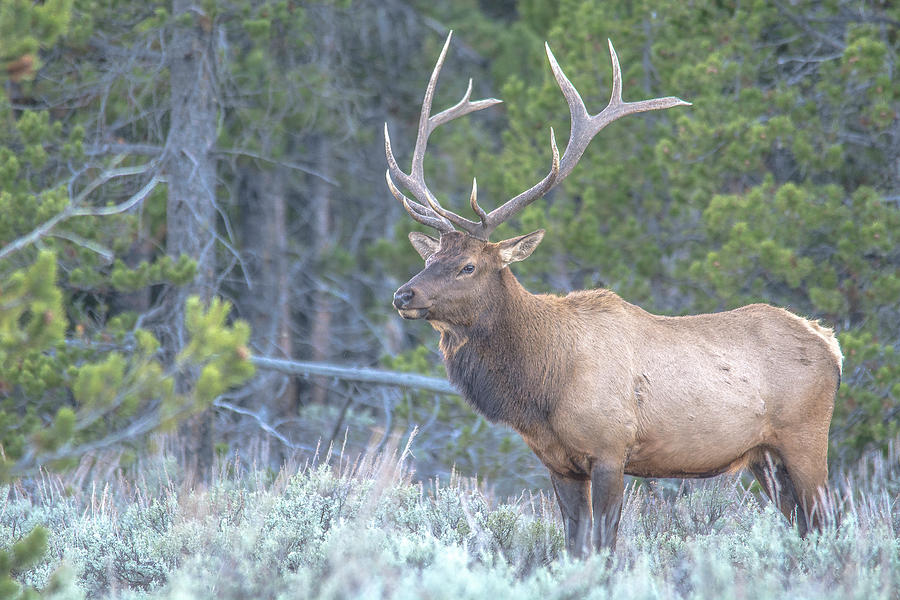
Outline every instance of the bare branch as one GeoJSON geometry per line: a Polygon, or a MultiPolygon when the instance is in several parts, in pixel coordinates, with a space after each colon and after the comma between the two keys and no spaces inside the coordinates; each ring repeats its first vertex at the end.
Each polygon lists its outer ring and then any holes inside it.
{"type": "Polygon", "coordinates": [[[110,263],[114,260],[115,256],[114,252],[109,248],[93,240],[88,239],[72,232],[56,231],[48,233],[49,236],[61,238],[83,247],[101,256],[106,263],[110,263]]]}
{"type": "Polygon", "coordinates": [[[227,410],[245,416],[252,417],[263,431],[274,437],[287,447],[296,450],[310,450],[310,446],[295,444],[289,440],[266,421],[260,414],[245,408],[238,406],[219,398],[213,402],[213,406],[227,410]]]}
{"type": "MultiPolygon", "coordinates": [[[[94,190],[110,180],[115,178],[142,174],[150,170],[156,163],[154,160],[149,163],[132,167],[114,168],[105,170],[96,178],[85,186],[85,187],[75,198],[71,200],[72,204],[77,205],[84,201],[94,190]]],[[[112,165],[118,165],[126,156],[121,154],[114,157],[111,161],[112,165]]]]}
{"type": "Polygon", "coordinates": [[[162,153],[163,147],[151,144],[145,144],[123,143],[117,142],[115,143],[99,143],[90,145],[85,148],[85,154],[89,156],[100,156],[110,154],[123,154],[153,156],[157,156],[162,153]]]}
{"type": "MultiPolygon", "coordinates": [[[[164,176],[154,175],[146,185],[128,199],[116,205],[104,207],[84,207],[78,206],[77,201],[85,199],[87,189],[78,195],[75,202],[71,203],[62,211],[28,233],[14,240],[0,249],[0,259],[1,259],[34,243],[51,232],[58,224],[73,217],[94,216],[107,216],[124,212],[130,209],[146,198],[157,185],[166,180],[164,176]]],[[[92,190],[112,178],[143,173],[150,169],[154,165],[150,164],[141,167],[114,169],[103,174],[88,186],[92,190]]]]}
{"type": "Polygon", "coordinates": [[[338,182],[332,178],[309,166],[304,165],[291,161],[291,162],[279,160],[244,149],[215,149],[214,154],[242,156],[285,167],[289,169],[298,171],[318,178],[334,186],[339,186],[338,182]]]}
{"type": "MultiPolygon", "coordinates": [[[[53,462],[83,455],[87,453],[117,445],[125,441],[139,437],[156,429],[161,425],[162,419],[158,411],[147,411],[141,416],[131,421],[128,427],[112,433],[100,439],[88,443],[75,445],[70,442],[49,453],[39,453],[32,447],[12,467],[10,471],[13,477],[24,475],[39,465],[43,465],[53,462]]],[[[191,409],[186,405],[174,415],[185,414],[191,409]]]]}
{"type": "Polygon", "coordinates": [[[359,367],[349,367],[328,363],[296,361],[255,356],[250,359],[257,368],[306,377],[313,376],[326,376],[349,381],[355,381],[424,390],[441,393],[459,395],[457,391],[445,379],[410,373],[359,367]]]}
{"type": "Polygon", "coordinates": [[[86,216],[108,216],[125,212],[129,210],[142,201],[149,195],[158,184],[166,182],[166,177],[161,175],[155,175],[147,184],[127,200],[115,205],[106,207],[76,207],[72,212],[71,216],[75,217],[86,216]]]}

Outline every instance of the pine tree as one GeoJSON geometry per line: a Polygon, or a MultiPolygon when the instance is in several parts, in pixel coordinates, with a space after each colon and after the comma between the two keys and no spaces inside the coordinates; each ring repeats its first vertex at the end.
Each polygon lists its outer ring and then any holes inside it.
{"type": "MultiPolygon", "coordinates": [[[[38,67],[57,68],[49,63],[65,52],[79,50],[90,32],[90,21],[69,27],[70,2],[35,3],[13,1],[0,8],[0,31],[16,35],[4,36],[3,58],[12,61],[32,55],[30,69],[8,73],[6,94],[0,95],[0,327],[0,483],[34,475],[40,467],[55,469],[71,466],[88,453],[106,448],[141,447],[151,432],[169,429],[185,418],[207,408],[224,391],[245,381],[253,372],[247,348],[250,332],[245,322],[229,322],[230,303],[189,297],[182,306],[185,324],[184,346],[168,361],[155,334],[140,325],[145,314],[123,308],[126,294],[155,285],[181,286],[194,279],[198,267],[192,257],[154,257],[127,267],[124,259],[133,259],[132,244],[140,240],[147,222],[160,218],[155,212],[165,201],[165,178],[155,162],[130,151],[109,156],[86,148],[85,123],[97,113],[65,110],[61,95],[71,91],[41,78],[38,67]],[[188,371],[197,374],[196,385],[179,394],[174,380],[188,371]]],[[[40,558],[46,546],[46,531],[37,528],[0,554],[0,597],[31,597],[35,591],[21,588],[9,575],[40,558]]],[[[116,101],[105,108],[116,111],[116,101]]]]}

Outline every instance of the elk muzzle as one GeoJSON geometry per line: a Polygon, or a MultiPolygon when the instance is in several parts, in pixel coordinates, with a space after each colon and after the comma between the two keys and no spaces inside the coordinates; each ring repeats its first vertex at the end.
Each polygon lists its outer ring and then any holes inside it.
{"type": "Polygon", "coordinates": [[[416,289],[407,283],[396,291],[394,295],[393,305],[398,311],[401,317],[408,319],[419,319],[427,317],[431,305],[422,299],[422,294],[418,293],[416,289]]]}

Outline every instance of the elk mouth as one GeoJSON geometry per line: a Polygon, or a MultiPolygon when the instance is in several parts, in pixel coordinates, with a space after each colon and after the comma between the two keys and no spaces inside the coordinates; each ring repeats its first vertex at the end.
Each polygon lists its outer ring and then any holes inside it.
{"type": "Polygon", "coordinates": [[[398,312],[402,318],[412,320],[426,318],[430,310],[430,306],[428,307],[416,308],[406,307],[398,309],[398,312]]]}

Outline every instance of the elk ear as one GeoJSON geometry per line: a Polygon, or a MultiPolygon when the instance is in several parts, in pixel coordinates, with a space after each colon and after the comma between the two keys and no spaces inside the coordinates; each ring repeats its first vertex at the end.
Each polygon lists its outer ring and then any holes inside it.
{"type": "Polygon", "coordinates": [[[502,241],[497,244],[500,257],[504,265],[523,260],[529,257],[541,241],[546,230],[541,229],[531,233],[502,241]]]}
{"type": "Polygon", "coordinates": [[[412,245],[419,255],[425,260],[426,260],[437,251],[440,245],[440,241],[432,237],[420,232],[413,231],[408,234],[409,239],[412,245]]]}

